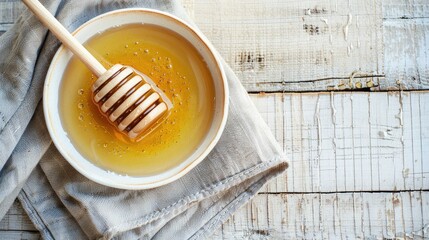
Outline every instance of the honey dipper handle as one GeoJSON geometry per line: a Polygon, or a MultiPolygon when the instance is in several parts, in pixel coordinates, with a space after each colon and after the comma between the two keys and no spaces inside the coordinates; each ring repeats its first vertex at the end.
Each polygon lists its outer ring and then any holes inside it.
{"type": "Polygon", "coordinates": [[[22,0],[25,4],[46,27],[70,50],[98,77],[107,71],[95,57],[76,40],[46,8],[37,0],[22,0]]]}

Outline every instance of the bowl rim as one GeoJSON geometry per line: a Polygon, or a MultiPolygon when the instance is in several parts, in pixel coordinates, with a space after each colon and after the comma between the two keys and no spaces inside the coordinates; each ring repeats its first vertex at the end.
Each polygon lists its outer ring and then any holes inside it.
{"type": "MultiPolygon", "coordinates": [[[[66,151],[67,147],[63,147],[63,144],[57,138],[53,124],[51,125],[49,105],[49,87],[54,71],[54,67],[66,49],[63,44],[59,47],[50,63],[45,79],[43,93],[43,108],[46,125],[53,142],[60,153],[67,161],[74,168],[80,173],[89,179],[97,183],[107,186],[120,189],[137,190],[148,189],[158,187],[173,182],[186,174],[202,161],[213,149],[218,142],[224,130],[228,118],[229,102],[229,89],[227,80],[220,56],[208,39],[204,36],[200,30],[181,19],[169,13],[158,10],[146,8],[127,8],[110,11],[97,16],[80,25],[71,35],[75,35],[90,24],[101,19],[111,15],[120,14],[136,13],[160,15],[162,17],[166,17],[177,22],[180,26],[188,29],[191,34],[195,35],[202,45],[209,50],[208,52],[214,60],[215,68],[220,74],[219,76],[222,84],[223,96],[221,110],[222,118],[219,127],[215,129],[216,133],[207,146],[195,159],[188,164],[180,168],[177,173],[171,175],[154,181],[143,183],[120,183],[113,181],[105,181],[101,178],[95,177],[93,173],[86,170],[78,163],[80,160],[73,159],[66,151]]],[[[108,172],[109,171],[91,163],[101,170],[108,172]]],[[[149,178],[143,176],[141,177],[131,177],[138,179],[149,178]]],[[[149,177],[157,176],[159,173],[149,177]]],[[[123,177],[129,178],[127,175],[123,177]]],[[[185,161],[190,158],[186,158],[185,161]]],[[[90,160],[84,159],[90,162],[90,160]]]]}

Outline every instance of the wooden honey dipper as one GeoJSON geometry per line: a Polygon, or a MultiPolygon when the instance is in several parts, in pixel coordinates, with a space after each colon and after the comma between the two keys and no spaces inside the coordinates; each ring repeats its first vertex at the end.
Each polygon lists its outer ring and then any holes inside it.
{"type": "Polygon", "coordinates": [[[131,140],[135,140],[153,126],[172,106],[170,99],[158,88],[148,76],[138,72],[133,68],[117,64],[106,71],[103,65],[88,52],[56,19],[38,0],[22,0],[26,5],[45,26],[69,49],[99,78],[92,85],[93,100],[106,118],[121,132],[126,134],[131,140]]]}

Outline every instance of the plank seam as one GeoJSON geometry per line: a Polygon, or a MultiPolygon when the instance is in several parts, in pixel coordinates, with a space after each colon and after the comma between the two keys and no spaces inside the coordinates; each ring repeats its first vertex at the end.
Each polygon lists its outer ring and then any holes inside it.
{"type": "MultiPolygon", "coordinates": [[[[352,77],[349,76],[347,77],[329,77],[314,79],[303,80],[295,81],[280,81],[282,82],[272,81],[262,82],[258,83],[258,85],[271,84],[283,84],[281,85],[288,84],[292,84],[303,83],[314,82],[332,80],[348,80],[352,77]]],[[[385,75],[380,75],[376,74],[374,75],[365,75],[353,76],[353,79],[359,78],[358,79],[368,78],[385,77],[385,75]]]]}
{"type": "Polygon", "coordinates": [[[283,191],[275,192],[260,192],[257,194],[265,194],[269,195],[282,194],[301,195],[320,194],[340,194],[359,193],[393,193],[391,194],[398,193],[408,193],[425,192],[429,192],[429,189],[417,189],[413,190],[378,190],[374,191],[368,190],[346,191],[337,191],[317,192],[281,192],[283,191]]]}
{"type": "Polygon", "coordinates": [[[408,93],[417,92],[425,92],[429,93],[429,89],[392,89],[386,90],[388,89],[378,90],[372,90],[369,88],[363,88],[361,89],[351,89],[333,90],[331,91],[327,90],[319,91],[317,90],[313,91],[309,90],[297,91],[279,90],[267,91],[247,91],[248,94],[261,94],[265,93],[269,94],[280,93],[286,94],[301,93],[310,93],[325,94],[333,92],[336,93],[346,93],[355,92],[359,93],[360,92],[379,93],[404,92],[408,93]]]}

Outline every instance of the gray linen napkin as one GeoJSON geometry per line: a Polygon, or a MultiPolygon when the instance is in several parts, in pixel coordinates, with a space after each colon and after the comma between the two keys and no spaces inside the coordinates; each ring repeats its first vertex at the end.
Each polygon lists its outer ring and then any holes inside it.
{"type": "MultiPolygon", "coordinates": [[[[149,239],[197,239],[207,237],[239,208],[255,195],[267,181],[285,170],[287,166],[280,147],[259,115],[241,84],[230,68],[224,63],[230,89],[230,101],[229,118],[224,132],[218,144],[205,160],[185,176],[174,182],[155,189],[140,191],[119,190],[100,185],[90,181],[73,169],[63,158],[52,143],[45,126],[41,104],[42,86],[49,64],[60,44],[39,22],[27,9],[10,30],[0,37],[0,220],[13,202],[17,195],[31,219],[45,239],[110,239],[115,238],[134,239],[138,238],[149,239]]],[[[46,0],[42,2],[68,30],[72,31],[91,18],[105,12],[121,8],[136,7],[153,8],[171,13],[191,23],[180,3],[176,1],[116,1],[112,0],[94,1],[62,1],[46,0]]]]}

